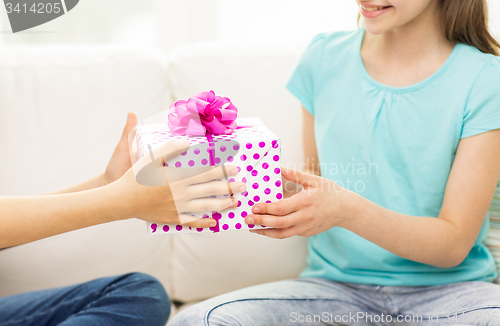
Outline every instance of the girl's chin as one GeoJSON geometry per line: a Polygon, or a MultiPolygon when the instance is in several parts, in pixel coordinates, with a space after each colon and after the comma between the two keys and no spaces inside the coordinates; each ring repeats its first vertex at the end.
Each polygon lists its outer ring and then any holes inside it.
{"type": "Polygon", "coordinates": [[[385,25],[387,24],[374,23],[366,22],[362,22],[362,25],[366,32],[370,34],[377,35],[382,34],[392,29],[385,25]]]}

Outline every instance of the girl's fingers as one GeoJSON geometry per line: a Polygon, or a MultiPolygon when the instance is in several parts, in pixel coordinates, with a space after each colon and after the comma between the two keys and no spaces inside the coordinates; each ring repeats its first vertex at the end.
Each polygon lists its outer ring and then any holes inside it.
{"type": "Polygon", "coordinates": [[[181,216],[181,221],[184,221],[184,223],[180,223],[183,225],[196,228],[205,228],[212,227],[216,225],[216,221],[214,219],[210,218],[199,218],[184,214],[181,214],[185,216],[183,219],[181,216]],[[187,217],[190,216],[190,218],[187,217]]]}
{"type": "Polygon", "coordinates": [[[221,211],[225,209],[233,206],[237,204],[237,200],[232,197],[225,198],[201,198],[192,200],[188,202],[186,207],[186,211],[193,212],[218,211],[221,211]]]}
{"type": "Polygon", "coordinates": [[[238,171],[237,167],[228,165],[229,166],[220,166],[203,173],[187,179],[185,180],[186,184],[190,185],[202,183],[218,179],[223,179],[226,177],[237,175],[238,171]]]}
{"type": "Polygon", "coordinates": [[[299,206],[296,198],[291,197],[291,198],[284,199],[278,202],[272,203],[264,203],[255,205],[252,209],[253,214],[268,214],[272,215],[281,216],[287,215],[298,210],[299,206]]]}
{"type": "MultiPolygon", "coordinates": [[[[187,140],[178,140],[172,141],[166,143],[153,151],[153,153],[155,160],[161,159],[163,157],[164,161],[177,156],[187,151],[190,146],[190,142],[187,140]]],[[[148,156],[148,154],[145,155],[148,156]]]]}
{"type": "MultiPolygon", "coordinates": [[[[127,116],[127,120],[122,135],[120,143],[121,142],[128,143],[129,135],[131,131],[135,130],[134,127],[136,127],[137,123],[137,117],[135,113],[131,112],[129,112],[127,116]]],[[[134,136],[135,138],[135,133],[134,136]]]]}
{"type": "Polygon", "coordinates": [[[282,169],[282,176],[287,180],[303,186],[319,185],[318,184],[321,180],[321,178],[317,176],[310,174],[291,169],[283,168],[282,169]]]}
{"type": "Polygon", "coordinates": [[[245,223],[252,225],[264,225],[267,227],[281,229],[287,228],[293,226],[297,224],[297,218],[298,214],[292,214],[285,216],[261,215],[250,214],[245,219],[245,223]]]}
{"type": "Polygon", "coordinates": [[[199,198],[206,197],[214,195],[229,195],[235,193],[240,193],[246,191],[246,184],[242,182],[235,182],[229,183],[221,181],[213,181],[204,183],[192,185],[187,188],[191,198],[199,198]]]}
{"type": "Polygon", "coordinates": [[[250,232],[255,233],[273,238],[279,239],[283,239],[291,237],[297,234],[296,231],[296,227],[287,227],[289,228],[279,229],[268,229],[250,230],[250,232]]]}

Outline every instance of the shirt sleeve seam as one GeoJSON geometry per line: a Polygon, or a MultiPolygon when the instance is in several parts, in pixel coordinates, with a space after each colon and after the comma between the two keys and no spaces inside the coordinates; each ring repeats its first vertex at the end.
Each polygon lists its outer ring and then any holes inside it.
{"type": "Polygon", "coordinates": [[[465,134],[467,136],[463,136],[463,131],[460,139],[469,137],[482,133],[497,129],[500,129],[500,118],[496,118],[496,119],[486,121],[486,122],[482,123],[478,123],[471,125],[467,126],[467,130],[471,131],[465,134]],[[494,123],[498,123],[498,127],[491,127],[493,128],[488,127],[484,127],[485,124],[489,125],[496,124],[494,123]],[[475,131],[479,131],[478,133],[474,133],[475,131]]]}
{"type": "Polygon", "coordinates": [[[465,113],[468,107],[469,103],[470,97],[473,91],[478,80],[482,74],[488,64],[496,57],[493,57],[488,60],[485,63],[481,69],[476,77],[468,94],[467,97],[462,116],[462,121],[465,117],[465,113]]]}

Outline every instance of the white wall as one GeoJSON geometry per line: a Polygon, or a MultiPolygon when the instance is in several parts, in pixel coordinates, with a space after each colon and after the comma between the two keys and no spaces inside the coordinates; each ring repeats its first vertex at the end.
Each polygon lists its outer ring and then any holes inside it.
{"type": "Polygon", "coordinates": [[[217,20],[217,0],[155,0],[153,6],[158,24],[159,30],[159,45],[168,53],[176,47],[181,45],[203,41],[209,41],[219,39],[216,32],[217,20]]]}
{"type": "Polygon", "coordinates": [[[337,30],[351,30],[357,28],[357,17],[358,9],[355,0],[254,0],[250,1],[232,0],[218,0],[218,14],[217,29],[219,40],[242,41],[254,43],[263,41],[273,43],[291,43],[299,41],[308,41],[315,35],[321,32],[337,30]]]}
{"type": "Polygon", "coordinates": [[[355,1],[335,0],[228,0],[155,0],[154,8],[159,22],[159,43],[167,52],[180,45],[191,43],[216,40],[234,43],[251,43],[294,44],[307,42],[315,35],[323,31],[356,29],[357,6],[355,1]]]}
{"type": "MultiPolygon", "coordinates": [[[[138,43],[156,43],[156,21],[153,13],[152,4],[153,0],[81,0],[75,8],[63,16],[35,28],[14,34],[10,33],[3,35],[7,44],[39,44],[43,45],[50,44],[112,43],[116,42],[123,43],[133,42],[138,43]]],[[[5,18],[2,30],[10,30],[4,4],[0,3],[0,19],[5,18]]]]}
{"type": "Polygon", "coordinates": [[[489,14],[489,23],[491,31],[497,39],[498,40],[500,40],[500,0],[487,0],[488,4],[489,14]]]}

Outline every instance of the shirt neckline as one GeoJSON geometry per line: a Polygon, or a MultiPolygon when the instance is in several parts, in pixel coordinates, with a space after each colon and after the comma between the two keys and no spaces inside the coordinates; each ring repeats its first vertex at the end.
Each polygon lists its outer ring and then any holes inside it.
{"type": "Polygon", "coordinates": [[[378,88],[397,93],[413,91],[423,87],[427,85],[432,82],[445,72],[448,67],[449,67],[456,56],[462,44],[460,43],[455,44],[454,48],[449,56],[439,69],[430,76],[414,84],[402,87],[390,86],[379,82],[374,79],[370,76],[366,70],[363,62],[361,56],[361,48],[364,37],[365,31],[364,29],[361,29],[359,36],[356,57],[358,66],[363,77],[366,80],[373,85],[378,88]]]}

